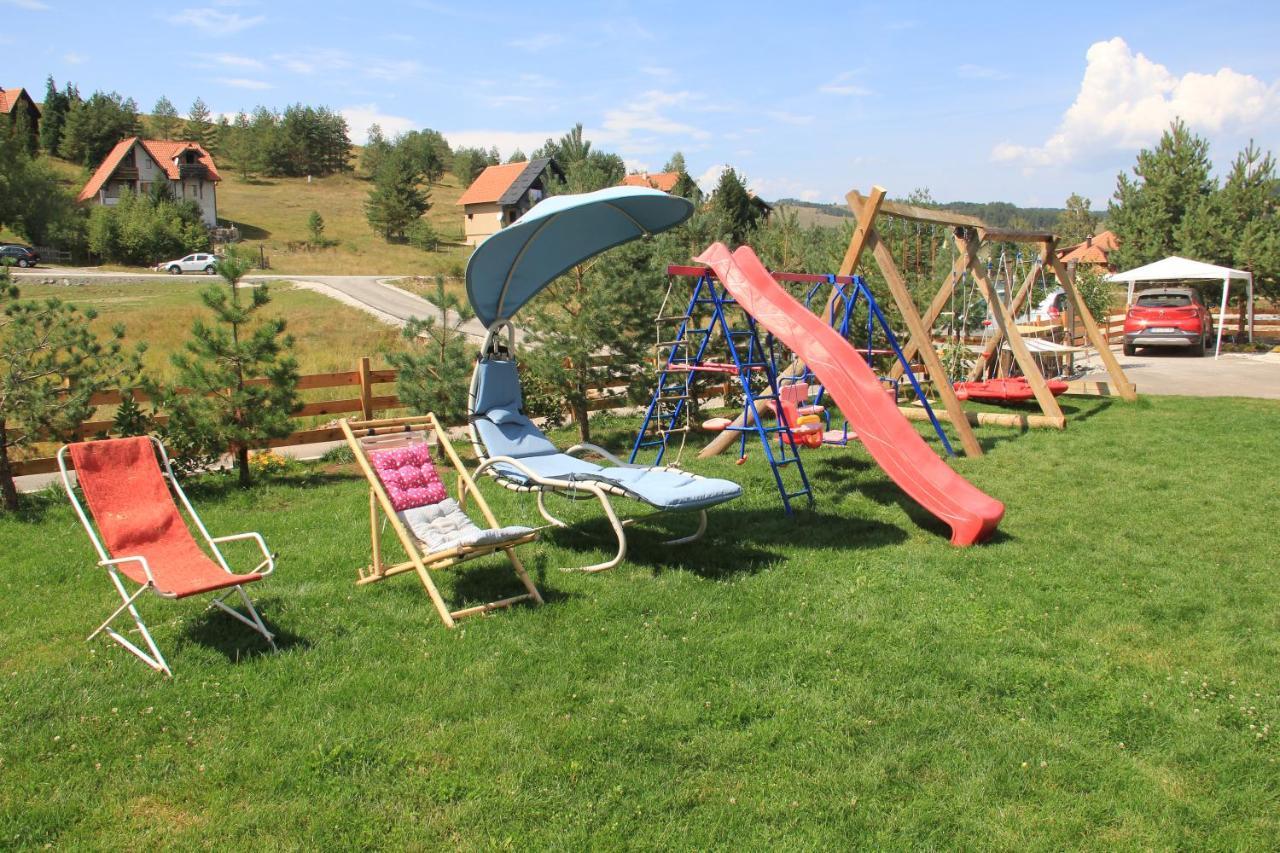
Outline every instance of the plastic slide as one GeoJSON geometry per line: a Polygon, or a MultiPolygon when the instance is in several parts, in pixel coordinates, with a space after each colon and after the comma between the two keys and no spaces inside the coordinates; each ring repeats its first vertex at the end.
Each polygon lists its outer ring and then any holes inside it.
{"type": "Polygon", "coordinates": [[[879,380],[849,342],[780,287],[750,247],[743,246],[731,254],[726,246],[716,242],[695,260],[711,268],[738,304],[810,367],[876,462],[911,498],[951,527],[951,544],[964,547],[987,539],[994,531],[1004,515],[1004,505],[970,484],[935,453],[887,397],[879,380]]]}

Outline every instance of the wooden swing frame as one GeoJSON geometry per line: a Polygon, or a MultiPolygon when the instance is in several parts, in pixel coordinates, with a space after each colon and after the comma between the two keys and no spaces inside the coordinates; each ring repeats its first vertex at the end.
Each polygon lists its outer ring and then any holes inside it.
{"type": "Polygon", "coordinates": [[[491,529],[501,527],[451,444],[446,433],[433,413],[420,416],[358,421],[341,420],[339,424],[359,466],[370,484],[369,508],[372,558],[369,566],[358,570],[357,585],[367,585],[407,572],[416,572],[444,624],[453,629],[458,619],[486,613],[527,601],[540,606],[544,601],[514,549],[537,539],[537,532],[489,545],[456,547],[424,554],[421,544],[406,528],[397,515],[390,498],[369,459],[362,439],[385,436],[388,440],[418,434],[433,435],[439,448],[456,472],[459,495],[471,495],[491,529]],[[515,573],[528,592],[477,606],[450,611],[431,576],[431,571],[453,567],[463,562],[491,554],[500,550],[505,553],[515,573]],[[379,515],[386,519],[408,557],[406,561],[390,565],[383,563],[379,515]]]}
{"type": "MultiPolygon", "coordinates": [[[[1056,236],[1048,232],[992,228],[976,217],[885,200],[886,189],[874,185],[867,196],[851,190],[845,200],[858,221],[838,274],[851,276],[869,248],[907,325],[910,336],[903,348],[906,357],[920,356],[968,456],[979,456],[982,452],[971,427],[975,424],[1064,429],[1067,420],[1051,391],[1015,320],[1030,292],[1038,271],[1034,266],[1008,305],[999,299],[977,256],[982,244],[991,240],[1037,244],[1040,263],[1054,272],[1093,347],[1097,350],[1111,379],[1112,391],[1129,402],[1136,399],[1136,390],[1125,375],[1074,284],[1074,278],[1055,256],[1056,236]],[[936,351],[930,330],[955,290],[956,283],[966,271],[971,275],[990,306],[997,327],[992,339],[986,344],[968,379],[978,379],[1006,340],[1014,360],[1026,378],[1042,413],[1038,415],[965,412],[936,351]],[[923,316],[918,311],[888,246],[875,230],[875,218],[881,214],[914,221],[951,227],[959,254],[923,316]]],[[[912,407],[899,407],[908,418],[922,419],[925,412],[912,407]]]]}

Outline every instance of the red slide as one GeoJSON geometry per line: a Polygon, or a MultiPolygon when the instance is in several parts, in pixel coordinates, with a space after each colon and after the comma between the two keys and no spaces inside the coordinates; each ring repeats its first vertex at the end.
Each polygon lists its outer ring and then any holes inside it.
{"type": "Polygon", "coordinates": [[[973,486],[948,466],[926,443],[886,395],[879,380],[849,342],[781,288],[750,247],[743,246],[731,254],[726,246],[716,242],[694,260],[711,268],[740,306],[805,362],[831,396],[875,461],[911,498],[952,527],[951,544],[963,547],[988,539],[1004,515],[1004,505],[973,486]]]}

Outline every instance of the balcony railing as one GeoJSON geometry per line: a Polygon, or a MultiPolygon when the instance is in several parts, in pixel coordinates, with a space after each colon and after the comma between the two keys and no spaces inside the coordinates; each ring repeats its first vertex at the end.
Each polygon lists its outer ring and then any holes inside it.
{"type": "Polygon", "coordinates": [[[208,172],[207,167],[201,163],[196,163],[192,164],[179,164],[179,175],[181,179],[206,179],[208,172]]]}

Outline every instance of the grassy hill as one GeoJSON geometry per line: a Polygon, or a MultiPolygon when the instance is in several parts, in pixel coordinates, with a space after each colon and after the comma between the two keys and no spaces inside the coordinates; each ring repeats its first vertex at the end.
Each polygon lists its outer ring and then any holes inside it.
{"type": "Polygon", "coordinates": [[[409,245],[388,243],[370,228],[365,218],[364,203],[371,186],[368,180],[350,173],[318,178],[251,178],[247,181],[226,169],[218,189],[218,217],[236,224],[242,231],[245,246],[256,255],[261,247],[273,271],[306,274],[436,274],[459,275],[471,248],[461,244],[462,210],[455,203],[464,190],[450,173],[429,188],[432,207],[426,217],[441,236],[458,242],[444,242],[438,252],[425,252],[409,245]],[[304,245],[309,236],[307,221],[312,211],[317,211],[325,221],[325,237],[335,243],[331,248],[312,250],[304,245]]]}

